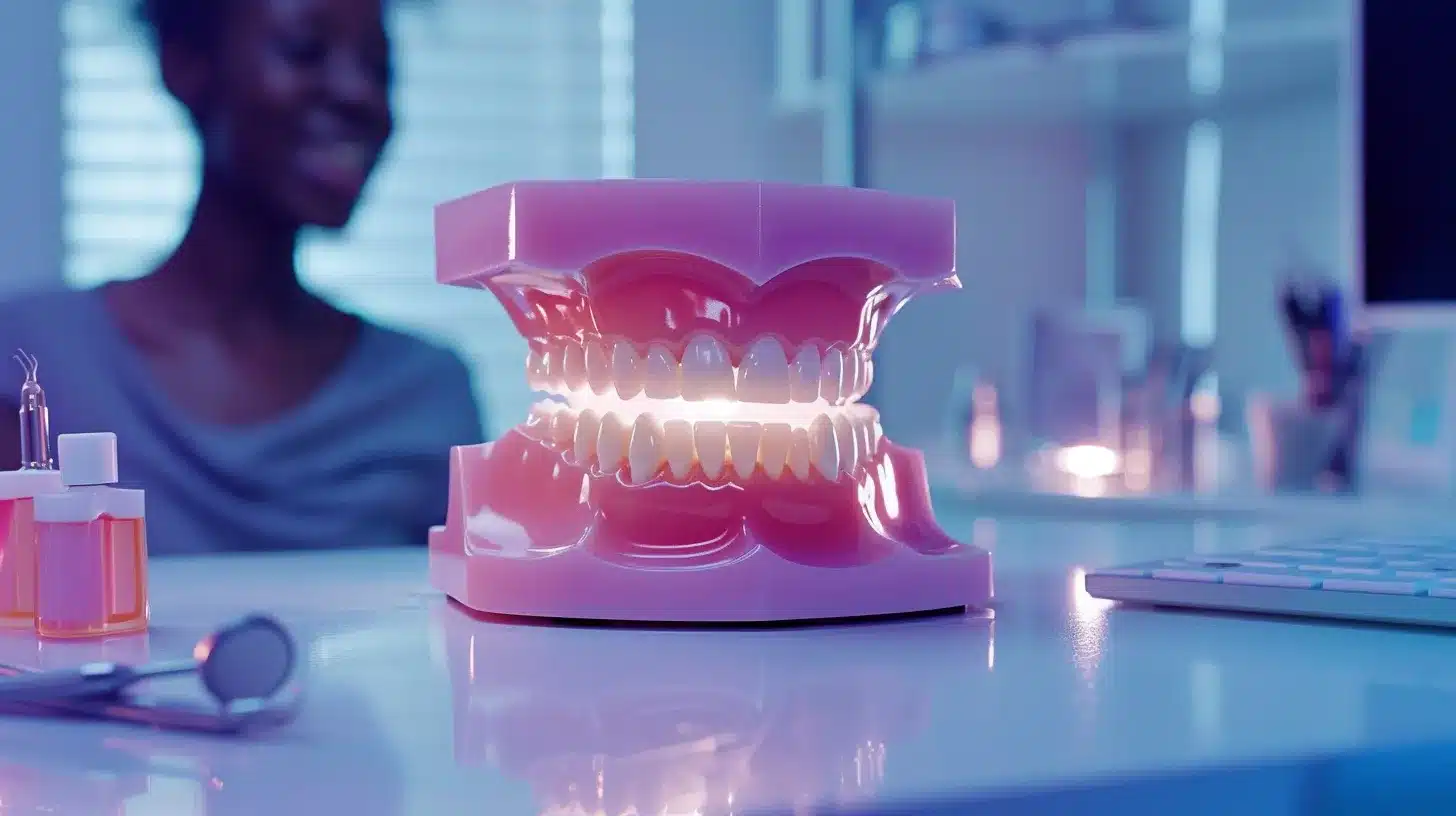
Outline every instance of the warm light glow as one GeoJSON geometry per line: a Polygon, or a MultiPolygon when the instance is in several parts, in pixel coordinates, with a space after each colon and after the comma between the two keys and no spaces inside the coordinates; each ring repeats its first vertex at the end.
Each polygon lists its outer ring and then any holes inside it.
{"type": "Polygon", "coordinates": [[[1097,480],[1113,475],[1118,471],[1119,463],[1117,453],[1108,447],[1097,445],[1076,445],[1058,450],[1055,455],[1055,462],[1058,469],[1076,478],[1086,480],[1097,480]]]}
{"type": "Polygon", "coordinates": [[[1190,410],[1195,419],[1204,423],[1211,423],[1217,421],[1221,412],[1220,400],[1216,391],[1209,389],[1199,391],[1193,394],[1190,399],[1190,410]]]}
{"type": "Polygon", "coordinates": [[[973,466],[982,469],[990,469],[999,464],[1002,454],[1002,436],[1000,424],[994,418],[973,420],[970,431],[969,454],[973,466]]]}
{"type": "Polygon", "coordinates": [[[689,401],[682,398],[656,399],[640,395],[625,399],[614,393],[596,394],[587,388],[564,395],[565,405],[576,410],[591,409],[599,414],[614,413],[625,419],[648,413],[662,422],[678,419],[694,422],[753,422],[762,424],[779,423],[807,427],[819,416],[847,410],[855,404],[832,406],[827,401],[776,403],[743,402],[729,399],[716,399],[689,401]]]}
{"type": "Polygon", "coordinates": [[[1125,487],[1132,492],[1145,492],[1150,488],[1152,475],[1152,455],[1150,434],[1146,428],[1134,430],[1129,436],[1128,447],[1124,454],[1123,471],[1125,487]]]}

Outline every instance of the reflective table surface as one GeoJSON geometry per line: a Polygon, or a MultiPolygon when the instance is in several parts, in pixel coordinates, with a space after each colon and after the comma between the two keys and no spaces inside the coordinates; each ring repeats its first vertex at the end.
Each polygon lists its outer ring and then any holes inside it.
{"type": "Polygon", "coordinates": [[[223,557],[153,562],[153,630],[143,638],[100,644],[40,645],[24,634],[0,636],[0,662],[37,667],[182,656],[209,627],[252,610],[269,610],[310,641],[306,697],[299,720],[283,730],[242,739],[165,734],[131,726],[9,718],[0,723],[0,812],[79,814],[520,814],[937,813],[933,803],[993,797],[1010,813],[1075,806],[1079,791],[1125,798],[1100,804],[1127,813],[1153,796],[1173,797],[1178,813],[1226,812],[1231,802],[1197,792],[1219,774],[1241,775],[1240,813],[1306,812],[1313,763],[1456,736],[1456,650],[1446,633],[1111,607],[1081,591],[1084,570],[1112,563],[1257,546],[1287,532],[1258,524],[999,519],[941,507],[946,529],[995,552],[998,600],[993,614],[806,629],[680,630],[573,628],[478,621],[426,588],[424,551],[223,557]]]}

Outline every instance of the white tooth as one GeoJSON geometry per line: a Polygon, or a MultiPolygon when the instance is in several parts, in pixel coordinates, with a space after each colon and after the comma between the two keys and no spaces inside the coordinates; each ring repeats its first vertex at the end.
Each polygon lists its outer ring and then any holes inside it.
{"type": "Polygon", "coordinates": [[[694,457],[693,427],[687,420],[675,419],[664,422],[662,430],[664,456],[674,477],[681,480],[686,478],[691,469],[694,457]]]}
{"type": "Polygon", "coordinates": [[[607,348],[601,340],[588,341],[586,346],[585,357],[588,382],[592,390],[599,395],[605,393],[610,389],[612,378],[612,363],[607,348]]]}
{"type": "Polygon", "coordinates": [[[858,364],[859,356],[855,350],[849,349],[843,352],[843,380],[841,388],[841,398],[845,400],[852,400],[857,396],[860,385],[859,378],[861,371],[858,364]]]}
{"type": "Polygon", "coordinates": [[[559,391],[564,380],[565,349],[561,346],[548,349],[544,357],[545,369],[548,390],[559,391]]]}
{"type": "Polygon", "coordinates": [[[624,340],[618,340],[613,348],[611,366],[611,379],[616,385],[619,396],[624,399],[635,397],[642,390],[642,367],[634,348],[624,340]]]}
{"type": "Polygon", "coordinates": [[[781,404],[789,402],[791,391],[789,366],[786,354],[778,340],[770,337],[762,337],[753,343],[743,360],[738,373],[737,396],[740,401],[781,404]]]}
{"type": "Polygon", "coordinates": [[[617,472],[627,451],[629,429],[615,412],[609,412],[602,417],[596,447],[597,462],[602,472],[609,474],[617,472]]]}
{"type": "Polygon", "coordinates": [[[760,446],[759,459],[766,476],[772,479],[778,479],[787,463],[792,442],[792,427],[785,423],[765,424],[760,446]]]}
{"type": "Polygon", "coordinates": [[[868,464],[871,453],[869,423],[862,417],[856,416],[852,421],[855,437],[856,458],[862,462],[868,464]]]}
{"type": "Polygon", "coordinates": [[[585,409],[580,414],[578,418],[573,446],[573,453],[576,463],[584,465],[590,463],[596,452],[598,436],[601,423],[600,416],[593,409],[585,409]]]}
{"type": "Polygon", "coordinates": [[[643,484],[654,479],[663,462],[663,448],[662,431],[657,421],[651,414],[644,413],[639,415],[632,428],[628,456],[631,483],[643,484]]]}
{"type": "Polygon", "coordinates": [[[858,447],[855,436],[852,421],[842,412],[837,412],[833,419],[834,430],[838,445],[841,459],[840,466],[842,471],[846,473],[853,473],[857,467],[859,456],[858,447]]]}
{"type": "Polygon", "coordinates": [[[809,345],[800,349],[791,364],[789,375],[792,400],[796,402],[814,402],[819,398],[821,365],[819,352],[816,347],[809,345]]]}
{"type": "Polygon", "coordinates": [[[763,428],[761,424],[753,422],[729,422],[727,428],[727,435],[729,458],[735,471],[741,479],[747,479],[752,475],[758,461],[759,443],[763,428]]]}
{"type": "Polygon", "coordinates": [[[824,354],[820,378],[820,397],[832,404],[838,404],[841,398],[844,378],[844,354],[838,347],[831,347],[824,354]]]}
{"type": "Polygon", "coordinates": [[[546,386],[546,373],[544,356],[538,350],[532,349],[528,351],[526,365],[526,374],[529,387],[534,391],[544,391],[546,386]]]}
{"type": "Polygon", "coordinates": [[[788,467],[800,481],[808,479],[812,455],[810,441],[807,431],[802,428],[793,428],[788,460],[788,467]]]}
{"type": "Polygon", "coordinates": [[[564,381],[567,389],[574,391],[581,389],[586,385],[587,377],[587,370],[585,356],[585,349],[580,345],[574,343],[565,347],[563,368],[564,374],[564,381]]]}
{"type": "Polygon", "coordinates": [[[722,474],[727,452],[727,426],[724,422],[710,421],[696,422],[693,427],[696,453],[705,475],[709,479],[716,479],[722,474]]]}
{"type": "Polygon", "coordinates": [[[867,353],[860,357],[860,372],[857,378],[858,388],[858,392],[856,398],[862,397],[870,388],[873,382],[873,376],[874,366],[872,357],[867,353]]]}
{"type": "Polygon", "coordinates": [[[644,366],[644,393],[648,398],[659,399],[670,399],[681,395],[680,367],[667,348],[659,344],[652,344],[646,356],[644,366]]]}
{"type": "Polygon", "coordinates": [[[837,437],[832,420],[826,414],[821,414],[812,421],[809,431],[810,447],[813,464],[824,478],[831,481],[838,479],[841,459],[837,437]]]}
{"type": "Polygon", "coordinates": [[[687,401],[701,401],[713,399],[731,399],[734,395],[734,372],[727,351],[721,342],[709,335],[698,335],[691,340],[685,349],[681,366],[681,395],[687,401]]]}
{"type": "Polygon", "coordinates": [[[551,439],[558,448],[564,451],[572,448],[575,434],[577,418],[574,411],[562,409],[556,412],[553,418],[551,426],[551,439]]]}

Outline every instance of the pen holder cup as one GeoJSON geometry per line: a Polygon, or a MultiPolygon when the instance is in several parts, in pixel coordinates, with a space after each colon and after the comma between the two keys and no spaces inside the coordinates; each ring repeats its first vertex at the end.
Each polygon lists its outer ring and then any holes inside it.
{"type": "Polygon", "coordinates": [[[1246,419],[1256,482],[1262,490],[1276,492],[1312,492],[1320,489],[1341,446],[1351,444],[1345,437],[1348,425],[1339,410],[1313,410],[1293,400],[1281,400],[1258,394],[1249,396],[1246,406],[1246,419]]]}

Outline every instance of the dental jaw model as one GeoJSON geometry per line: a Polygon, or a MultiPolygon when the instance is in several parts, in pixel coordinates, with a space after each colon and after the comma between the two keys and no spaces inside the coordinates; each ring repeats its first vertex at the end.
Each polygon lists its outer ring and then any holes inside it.
{"type": "Polygon", "coordinates": [[[989,554],[951,539],[934,521],[922,457],[883,438],[875,409],[855,403],[873,377],[870,356],[890,316],[919,291],[954,286],[954,212],[951,203],[855,189],[740,183],[606,181],[515,183],[441,205],[436,212],[437,276],[441,283],[490,289],[531,346],[525,376],[546,397],[524,422],[492,443],[453,449],[447,521],[430,534],[431,583],[466,607],[481,613],[566,619],[671,622],[763,622],[847,618],[984,607],[992,595],[989,554]]]}

